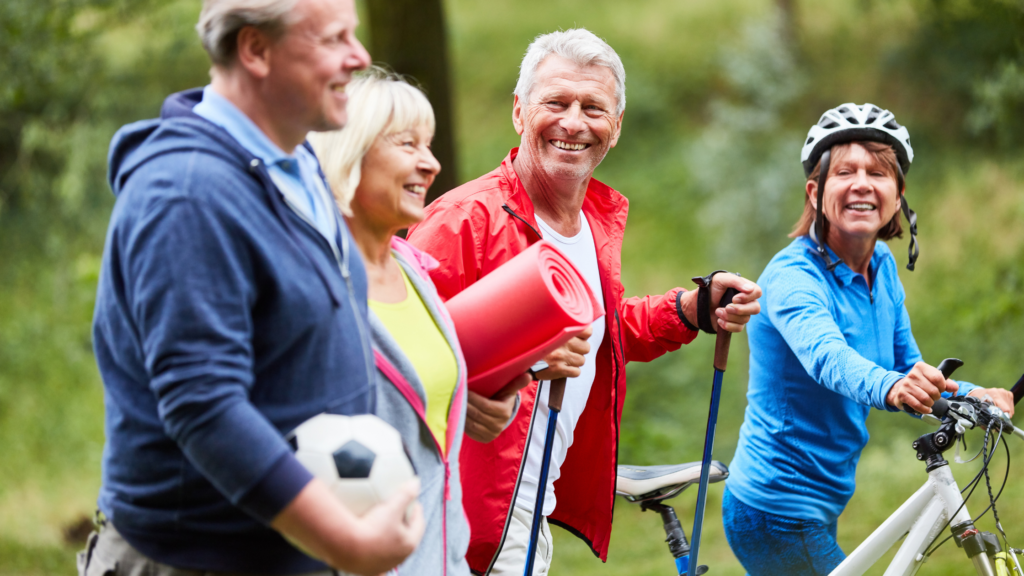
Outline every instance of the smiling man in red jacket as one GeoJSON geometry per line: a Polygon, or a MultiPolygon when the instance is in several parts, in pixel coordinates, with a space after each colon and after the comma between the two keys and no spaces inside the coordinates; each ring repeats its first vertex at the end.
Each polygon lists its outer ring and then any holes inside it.
{"type": "MultiPolygon", "coordinates": [[[[740,291],[731,305],[718,309],[698,305],[698,292],[674,288],[665,294],[626,299],[621,281],[621,248],[628,210],[627,198],[592,177],[592,173],[619,137],[625,104],[625,71],[612,47],[587,30],[575,29],[538,36],[526,51],[515,93],[512,121],[522,141],[494,171],[449,192],[428,207],[425,221],[409,230],[409,240],[441,261],[431,275],[441,296],[449,299],[543,237],[557,245],[579,268],[608,313],[594,324],[590,339],[575,339],[535,368],[538,381],[569,377],[556,434],[542,515],[584,539],[602,560],[606,560],[611,527],[619,428],[626,387],[625,362],[651,360],[696,338],[698,329],[740,331],[751,315],[759,312],[760,289],[754,283],[731,274],[714,275],[708,302],[717,302],[728,286],[740,291]]],[[[473,530],[467,559],[475,573],[522,574],[536,494],[548,415],[546,386],[536,384],[522,390],[522,406],[511,425],[494,441],[485,445],[467,439],[461,457],[465,507],[473,530]]],[[[539,543],[534,574],[546,574],[552,555],[550,534],[545,521],[539,543]]],[[[477,397],[471,409],[487,408],[487,400],[477,397]]]]}

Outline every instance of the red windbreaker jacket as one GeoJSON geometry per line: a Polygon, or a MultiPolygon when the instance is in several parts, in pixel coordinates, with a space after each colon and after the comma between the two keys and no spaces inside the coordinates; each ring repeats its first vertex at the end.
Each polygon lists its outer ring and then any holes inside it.
{"type": "MultiPolygon", "coordinates": [[[[621,250],[628,210],[628,200],[615,190],[591,178],[582,208],[594,237],[607,317],[605,337],[596,357],[597,373],[586,407],[575,428],[575,437],[555,485],[558,503],[549,520],[583,539],[601,560],[606,562],[614,504],[619,428],[626,389],[625,361],[649,361],[694,339],[698,333],[685,327],[680,318],[676,287],[664,295],[624,298],[621,280],[621,250]]],[[[441,297],[448,300],[541,238],[531,201],[512,165],[519,148],[514,148],[496,170],[446,193],[426,208],[426,219],[409,230],[408,241],[436,258],[441,264],[430,273],[441,297]]],[[[486,573],[502,544],[519,484],[538,389],[536,381],[521,392],[521,406],[511,425],[492,443],[483,444],[466,437],[460,460],[465,507],[471,526],[471,540],[467,558],[473,572],[486,573]]]]}

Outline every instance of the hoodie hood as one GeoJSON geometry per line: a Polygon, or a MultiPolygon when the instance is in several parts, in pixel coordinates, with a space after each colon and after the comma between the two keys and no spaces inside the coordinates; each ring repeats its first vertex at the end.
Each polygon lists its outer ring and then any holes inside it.
{"type": "Polygon", "coordinates": [[[157,156],[171,152],[190,151],[202,151],[224,157],[234,161],[248,162],[251,155],[234,140],[226,131],[192,112],[192,108],[202,101],[203,88],[196,88],[170,95],[162,105],[160,118],[143,120],[123,126],[113,135],[108,154],[108,182],[115,196],[119,194],[128,178],[140,165],[157,156]]]}

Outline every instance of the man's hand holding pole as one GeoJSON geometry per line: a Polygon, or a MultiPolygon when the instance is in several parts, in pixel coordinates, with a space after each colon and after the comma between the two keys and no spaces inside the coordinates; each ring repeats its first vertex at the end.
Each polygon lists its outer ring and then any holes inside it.
{"type": "MultiPolygon", "coordinates": [[[[711,328],[716,333],[720,327],[730,332],[741,332],[751,316],[758,314],[761,310],[758,300],[762,295],[761,289],[756,283],[734,274],[719,273],[712,276],[710,283],[709,311],[713,320],[711,328]],[[720,305],[726,290],[735,289],[736,294],[730,303],[724,306],[720,305]]],[[[680,301],[681,308],[688,321],[694,326],[700,326],[698,315],[698,291],[694,290],[683,294],[680,301]]]]}

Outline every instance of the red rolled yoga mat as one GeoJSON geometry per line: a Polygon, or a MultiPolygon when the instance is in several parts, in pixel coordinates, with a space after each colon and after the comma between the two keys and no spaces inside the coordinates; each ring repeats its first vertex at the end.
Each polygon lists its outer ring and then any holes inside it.
{"type": "Polygon", "coordinates": [[[470,390],[490,398],[518,375],[581,332],[595,320],[604,315],[603,306],[595,297],[584,278],[567,257],[549,242],[542,239],[448,301],[446,305],[453,320],[467,364],[470,390]]]}

